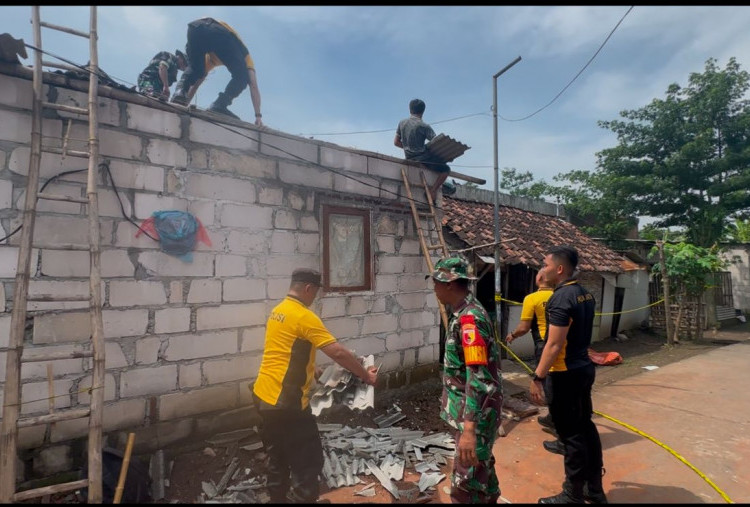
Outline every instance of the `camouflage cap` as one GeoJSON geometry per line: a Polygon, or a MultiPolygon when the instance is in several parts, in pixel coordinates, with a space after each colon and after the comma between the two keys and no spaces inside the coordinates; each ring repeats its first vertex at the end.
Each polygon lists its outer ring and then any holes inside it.
{"type": "Polygon", "coordinates": [[[473,274],[473,267],[465,258],[458,256],[450,256],[441,259],[435,264],[433,274],[425,276],[425,280],[430,277],[438,281],[445,282],[450,282],[461,278],[471,280],[477,279],[473,274]]]}

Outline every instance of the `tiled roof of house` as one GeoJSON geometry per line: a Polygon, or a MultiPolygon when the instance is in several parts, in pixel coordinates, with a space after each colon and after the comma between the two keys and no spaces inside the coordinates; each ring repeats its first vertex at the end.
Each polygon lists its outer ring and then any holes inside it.
{"type": "MultiPolygon", "coordinates": [[[[502,263],[511,264],[525,264],[539,269],[547,249],[555,245],[567,244],[577,248],[579,255],[579,268],[583,271],[618,273],[623,272],[623,257],[604,245],[592,239],[572,224],[560,218],[506,206],[499,206],[500,238],[501,242],[500,257],[502,263]]],[[[461,200],[444,196],[442,207],[444,211],[443,224],[469,247],[494,243],[494,205],[489,203],[461,200]]],[[[488,246],[476,250],[479,255],[494,256],[494,246],[488,246]]]]}

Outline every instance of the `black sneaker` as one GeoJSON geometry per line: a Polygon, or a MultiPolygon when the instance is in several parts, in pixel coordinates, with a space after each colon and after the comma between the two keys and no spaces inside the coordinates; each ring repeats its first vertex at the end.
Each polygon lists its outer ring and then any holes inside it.
{"type": "Polygon", "coordinates": [[[552,428],[546,426],[542,426],[542,430],[547,433],[548,433],[553,436],[557,439],[559,439],[559,437],[556,431],[552,428]]]}
{"type": "Polygon", "coordinates": [[[539,498],[538,503],[541,504],[584,504],[584,498],[576,498],[572,496],[566,491],[563,491],[555,496],[539,498]]]}
{"type": "Polygon", "coordinates": [[[564,449],[564,444],[558,440],[551,441],[544,441],[543,444],[544,449],[552,453],[563,455],[565,454],[564,449]]]}
{"type": "Polygon", "coordinates": [[[208,109],[208,111],[220,114],[226,115],[239,120],[240,118],[229,110],[228,108],[211,105],[208,109]]]}
{"type": "Polygon", "coordinates": [[[554,423],[553,423],[550,415],[548,414],[549,415],[538,417],[537,419],[538,423],[544,427],[550,428],[554,430],[554,423]]]}

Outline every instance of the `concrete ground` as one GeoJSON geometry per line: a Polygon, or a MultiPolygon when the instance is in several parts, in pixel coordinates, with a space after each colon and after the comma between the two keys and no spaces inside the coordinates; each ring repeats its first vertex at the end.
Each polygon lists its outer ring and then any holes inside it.
{"type": "MultiPolygon", "coordinates": [[[[750,457],[750,390],[747,385],[747,373],[750,369],[750,335],[743,333],[732,337],[733,344],[596,388],[593,395],[594,410],[632,427],[631,429],[599,415],[594,419],[601,435],[606,473],[602,481],[610,503],[750,503],[750,473],[746,470],[750,457]]],[[[553,438],[541,430],[535,415],[506,425],[507,436],[497,440],[494,448],[503,501],[511,503],[536,503],[539,497],[558,494],[563,478],[563,457],[543,450],[542,442],[553,438]]],[[[528,389],[528,377],[520,376],[506,387],[512,389],[528,389]]],[[[438,502],[450,502],[449,497],[442,487],[448,484],[445,480],[438,488],[438,502]]]]}

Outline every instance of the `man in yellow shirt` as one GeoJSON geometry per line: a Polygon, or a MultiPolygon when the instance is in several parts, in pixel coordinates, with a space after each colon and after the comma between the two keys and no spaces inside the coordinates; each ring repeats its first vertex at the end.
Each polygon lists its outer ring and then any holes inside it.
{"type": "Polygon", "coordinates": [[[365,369],[353,353],[338,343],[316,314],[309,309],[321,287],[321,275],[317,271],[302,268],[294,271],[287,297],[271,310],[266,326],[264,350],[259,372],[253,388],[253,398],[263,421],[261,436],[268,458],[267,486],[271,503],[314,503],[319,497],[319,476],[324,462],[323,451],[316,422],[309,405],[310,387],[315,374],[315,359],[317,348],[369,385],[375,385],[377,377],[375,366],[365,369]]]}
{"type": "MultiPolygon", "coordinates": [[[[546,328],[545,308],[547,302],[553,293],[553,289],[544,278],[542,271],[539,271],[535,279],[538,290],[528,295],[524,299],[519,323],[515,330],[507,335],[506,340],[508,344],[517,338],[522,336],[531,331],[534,344],[534,357],[535,361],[534,368],[538,364],[545,344],[546,328]]],[[[563,455],[564,450],[560,440],[542,442],[544,448],[550,452],[563,455]]],[[[548,413],[548,415],[536,418],[546,431],[557,437],[551,417],[548,413]]],[[[545,392],[550,387],[544,384],[545,392]]]]}
{"type": "Polygon", "coordinates": [[[206,16],[188,24],[186,51],[189,66],[183,73],[171,101],[183,105],[189,104],[192,98],[210,70],[224,64],[231,74],[231,79],[223,92],[219,93],[218,98],[209,106],[208,110],[237,118],[228,108],[231,103],[245,88],[249,86],[257,126],[262,126],[261,101],[254,64],[247,48],[238,35],[228,24],[206,16]]]}

